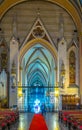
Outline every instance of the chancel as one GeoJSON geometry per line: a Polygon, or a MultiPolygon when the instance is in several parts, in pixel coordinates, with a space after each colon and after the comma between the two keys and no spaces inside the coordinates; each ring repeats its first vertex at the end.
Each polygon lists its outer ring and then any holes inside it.
{"type": "Polygon", "coordinates": [[[82,107],[82,0],[68,0],[70,1],[65,0],[61,1],[62,0],[48,0],[50,1],[42,0],[12,0],[10,3],[10,0],[0,0],[0,129],[5,130],[14,130],[12,129],[19,130],[37,130],[38,128],[42,130],[46,129],[51,130],[55,130],[53,129],[59,130],[61,129],[66,130],[70,129],[75,130],[82,130],[82,111],[81,113],[82,107]],[[42,105],[44,107],[42,110],[42,105]]]}

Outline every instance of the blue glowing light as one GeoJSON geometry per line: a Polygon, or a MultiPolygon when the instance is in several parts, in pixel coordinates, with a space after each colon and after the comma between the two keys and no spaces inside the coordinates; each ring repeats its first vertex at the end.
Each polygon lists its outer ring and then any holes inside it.
{"type": "Polygon", "coordinates": [[[39,113],[40,111],[40,100],[36,99],[34,102],[34,111],[35,113],[39,113]]]}

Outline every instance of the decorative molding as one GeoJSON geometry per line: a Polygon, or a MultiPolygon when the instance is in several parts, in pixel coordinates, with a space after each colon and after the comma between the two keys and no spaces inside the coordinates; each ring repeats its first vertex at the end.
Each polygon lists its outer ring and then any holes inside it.
{"type": "Polygon", "coordinates": [[[56,48],[50,36],[46,30],[40,18],[38,17],[32,27],[30,31],[22,45],[22,47],[28,42],[31,40],[38,38],[39,38],[43,39],[47,41],[54,46],[52,47],[55,47],[56,50],[56,48]]]}
{"type": "MultiPolygon", "coordinates": [[[[54,3],[52,4],[56,4],[64,8],[72,17],[77,26],[77,27],[79,30],[80,32],[81,20],[78,13],[76,8],[74,6],[70,1],[66,1],[62,2],[61,0],[49,0],[47,1],[54,3]]],[[[27,1],[25,0],[11,0],[13,1],[8,0],[7,1],[6,0],[1,8],[0,13],[0,17],[2,17],[7,10],[8,12],[8,9],[17,4],[23,2],[27,1]]]]}

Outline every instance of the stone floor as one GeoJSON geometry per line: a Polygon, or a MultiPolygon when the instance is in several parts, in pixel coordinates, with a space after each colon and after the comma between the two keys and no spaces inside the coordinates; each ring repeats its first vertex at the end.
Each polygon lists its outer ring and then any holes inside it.
{"type": "MultiPolygon", "coordinates": [[[[20,113],[19,121],[13,126],[11,126],[13,127],[9,129],[11,130],[29,130],[29,128],[33,115],[33,113],[20,113]]],[[[58,118],[58,114],[56,113],[47,113],[45,117],[46,123],[48,127],[48,130],[68,130],[64,127],[63,126],[63,125],[59,123],[58,118]]]]}

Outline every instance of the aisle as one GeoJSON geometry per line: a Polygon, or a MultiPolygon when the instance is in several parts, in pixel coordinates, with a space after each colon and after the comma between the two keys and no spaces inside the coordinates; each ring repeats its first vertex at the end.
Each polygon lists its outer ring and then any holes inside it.
{"type": "Polygon", "coordinates": [[[46,124],[46,122],[44,116],[41,115],[43,114],[34,114],[34,115],[30,124],[29,130],[48,130],[48,128],[46,124]]]}
{"type": "MultiPolygon", "coordinates": [[[[20,113],[20,115],[19,122],[14,125],[10,130],[29,130],[29,127],[30,125],[34,114],[30,113],[20,113]]],[[[47,113],[45,117],[46,125],[47,123],[48,130],[67,130],[64,128],[63,127],[62,125],[59,124],[58,119],[58,114],[56,113],[47,113]],[[61,128],[59,127],[61,126],[61,128]]]]}

